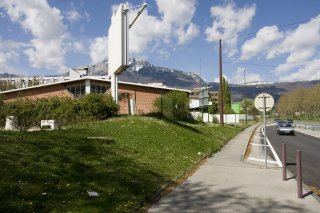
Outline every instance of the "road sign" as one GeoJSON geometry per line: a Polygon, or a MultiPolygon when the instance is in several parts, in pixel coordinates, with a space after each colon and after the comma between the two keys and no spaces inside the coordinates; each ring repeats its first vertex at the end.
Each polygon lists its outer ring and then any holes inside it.
{"type": "Polygon", "coordinates": [[[270,111],[274,105],[274,100],[272,96],[270,94],[266,93],[262,93],[258,95],[257,95],[254,102],[256,109],[263,112],[264,126],[264,132],[263,130],[264,138],[265,161],[265,165],[267,169],[267,149],[266,134],[267,136],[266,129],[266,111],[270,111]]]}
{"type": "Polygon", "coordinates": [[[111,76],[115,73],[116,74],[120,74],[125,71],[129,64],[128,57],[128,45],[129,37],[128,33],[129,29],[128,22],[128,13],[127,15],[129,9],[127,4],[120,4],[120,5],[116,13],[113,14],[111,20],[111,25],[109,29],[108,40],[108,75],[111,76]]]}
{"type": "Polygon", "coordinates": [[[203,88],[205,89],[201,89],[199,92],[199,106],[201,107],[210,105],[209,104],[209,89],[207,88],[203,88]]]}
{"type": "Polygon", "coordinates": [[[264,101],[265,99],[265,105],[266,109],[265,109],[266,111],[270,111],[273,108],[274,104],[274,100],[272,96],[270,94],[266,93],[262,93],[258,95],[257,95],[254,101],[254,106],[255,104],[256,109],[262,112],[264,111],[264,101]]]}

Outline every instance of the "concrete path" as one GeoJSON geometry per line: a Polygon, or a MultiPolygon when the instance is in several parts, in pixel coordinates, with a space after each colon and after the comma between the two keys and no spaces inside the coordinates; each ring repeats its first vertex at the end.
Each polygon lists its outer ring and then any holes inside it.
{"type": "Polygon", "coordinates": [[[187,180],[173,191],[152,206],[149,210],[150,213],[157,212],[180,212],[271,212],[305,212],[312,213],[319,212],[320,204],[313,196],[307,196],[303,199],[298,199],[296,189],[296,180],[292,179],[286,182],[282,181],[282,170],[278,168],[271,168],[265,169],[264,167],[244,162],[241,160],[246,148],[247,144],[255,126],[252,126],[242,132],[228,143],[220,152],[215,155],[187,180]]]}

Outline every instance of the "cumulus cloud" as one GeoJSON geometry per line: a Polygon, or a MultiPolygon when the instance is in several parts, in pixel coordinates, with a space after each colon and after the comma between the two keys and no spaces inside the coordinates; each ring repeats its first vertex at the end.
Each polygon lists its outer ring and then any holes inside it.
{"type": "Polygon", "coordinates": [[[59,9],[50,7],[46,0],[41,0],[37,1],[27,0],[22,1],[18,0],[1,0],[0,6],[5,8],[12,22],[20,24],[25,31],[32,34],[33,38],[29,43],[29,47],[25,51],[26,54],[32,67],[37,68],[42,68],[55,69],[59,71],[64,71],[66,68],[64,64],[65,63],[64,59],[66,51],[63,47],[65,41],[69,35],[63,23],[63,18],[59,9]]]}
{"type": "Polygon", "coordinates": [[[272,45],[276,42],[280,40],[284,36],[282,32],[279,32],[279,30],[277,26],[267,26],[262,28],[257,32],[256,37],[246,41],[243,45],[241,49],[241,59],[243,60],[247,60],[257,55],[262,52],[264,52],[270,48],[270,45],[272,45]]]}
{"type": "Polygon", "coordinates": [[[19,53],[20,48],[24,47],[26,45],[25,44],[21,42],[17,42],[12,40],[3,40],[0,36],[0,72],[6,72],[10,73],[15,72],[15,69],[14,69],[8,65],[9,63],[13,62],[17,62],[19,59],[20,54],[19,53]]]}
{"type": "Polygon", "coordinates": [[[66,14],[66,19],[70,22],[72,23],[80,20],[81,18],[81,16],[79,12],[74,8],[72,8],[72,9],[64,13],[66,14]]]}
{"type": "MultiPolygon", "coordinates": [[[[226,75],[221,75],[225,78],[226,82],[227,80],[229,84],[230,82],[233,83],[229,80],[232,80],[226,75]]],[[[218,83],[220,82],[220,78],[219,77],[215,77],[217,78],[214,78],[213,82],[218,83]]]]}
{"type": "MultiPolygon", "coordinates": [[[[167,45],[168,48],[174,48],[178,45],[186,44],[199,35],[199,27],[195,24],[191,22],[196,9],[196,0],[156,0],[156,2],[160,16],[154,16],[149,14],[147,9],[144,11],[130,30],[129,43],[130,54],[136,55],[140,55],[147,51],[158,53],[160,58],[164,58],[169,57],[168,50],[164,51],[157,49],[162,44],[167,45]]],[[[133,20],[136,15],[137,10],[131,10],[129,13],[129,20],[133,20]]],[[[119,5],[113,5],[112,8],[113,13],[115,13],[119,5]]]]}
{"type": "Polygon", "coordinates": [[[162,14],[162,18],[164,22],[172,24],[179,26],[185,26],[185,25],[190,23],[194,14],[196,10],[196,0],[156,0],[157,5],[159,9],[159,13],[162,14]]]}
{"type": "Polygon", "coordinates": [[[306,63],[305,64],[302,68],[298,69],[298,71],[293,73],[289,75],[284,75],[279,78],[280,81],[290,81],[309,80],[316,80],[320,79],[320,60],[319,58],[310,61],[306,63]]]}
{"type": "Polygon", "coordinates": [[[170,52],[163,48],[156,51],[157,55],[158,53],[158,58],[161,59],[168,59],[170,56],[170,52]]]}
{"type": "Polygon", "coordinates": [[[242,8],[236,8],[236,5],[232,2],[222,6],[215,6],[211,7],[211,15],[214,20],[211,27],[206,28],[205,32],[206,36],[206,40],[209,42],[216,42],[221,38],[226,46],[225,48],[229,57],[231,57],[238,53],[237,47],[238,39],[238,34],[249,28],[253,17],[254,17],[256,10],[256,5],[247,6],[242,8]]]}
{"type": "Polygon", "coordinates": [[[93,63],[97,63],[102,61],[105,59],[106,59],[108,51],[108,37],[104,36],[102,37],[98,37],[94,39],[89,48],[91,61],[93,63]]]}
{"type": "Polygon", "coordinates": [[[305,62],[314,56],[316,52],[316,49],[314,48],[310,48],[308,49],[303,49],[300,51],[295,51],[291,53],[290,54],[287,58],[285,63],[283,64],[278,65],[275,69],[276,74],[280,75],[280,74],[285,72],[293,68],[302,66],[304,63],[305,62]]]}
{"type": "Polygon", "coordinates": [[[295,29],[291,31],[286,32],[285,37],[281,43],[277,45],[270,49],[266,58],[270,59],[281,56],[285,56],[288,55],[284,64],[280,64],[275,70],[276,74],[280,74],[294,68],[298,68],[304,66],[304,63],[307,62],[315,56],[320,45],[320,15],[319,15],[308,22],[300,25],[295,29]]]}
{"type": "Polygon", "coordinates": [[[196,25],[192,23],[191,22],[186,30],[185,30],[182,28],[178,29],[176,32],[178,39],[178,43],[180,44],[184,44],[190,41],[197,36],[198,36],[199,32],[199,27],[196,25]]]}

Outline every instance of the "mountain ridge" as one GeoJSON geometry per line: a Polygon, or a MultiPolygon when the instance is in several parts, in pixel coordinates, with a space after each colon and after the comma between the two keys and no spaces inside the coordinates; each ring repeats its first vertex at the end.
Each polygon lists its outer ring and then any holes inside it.
{"type": "MultiPolygon", "coordinates": [[[[176,88],[189,89],[198,88],[202,85],[208,85],[211,91],[219,91],[219,84],[215,82],[210,82],[206,83],[197,73],[179,71],[175,69],[156,66],[145,60],[133,58],[130,58],[130,65],[126,71],[119,76],[119,80],[121,81],[146,84],[151,83],[161,83],[165,86],[176,88]]],[[[276,102],[281,95],[291,91],[298,87],[307,88],[320,84],[320,78],[319,80],[307,81],[285,82],[267,83],[248,85],[245,86],[240,84],[229,84],[233,102],[238,102],[245,98],[249,98],[254,99],[259,93],[264,92],[270,93],[275,99],[276,102]]],[[[103,61],[95,64],[78,67],[79,68],[88,67],[88,76],[97,75],[108,75],[108,60],[103,60],[103,61]]],[[[0,72],[0,78],[10,78],[19,77],[19,76],[7,73],[1,74],[0,72]]],[[[66,72],[64,76],[69,75],[66,72]]]]}

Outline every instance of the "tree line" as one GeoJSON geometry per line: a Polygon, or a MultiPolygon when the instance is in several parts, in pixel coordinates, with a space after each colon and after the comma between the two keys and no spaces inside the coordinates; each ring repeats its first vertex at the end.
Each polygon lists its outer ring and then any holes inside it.
{"type": "Polygon", "coordinates": [[[284,117],[293,119],[316,120],[320,119],[320,84],[310,88],[298,88],[288,93],[281,95],[276,106],[276,110],[279,115],[284,117]]]}

